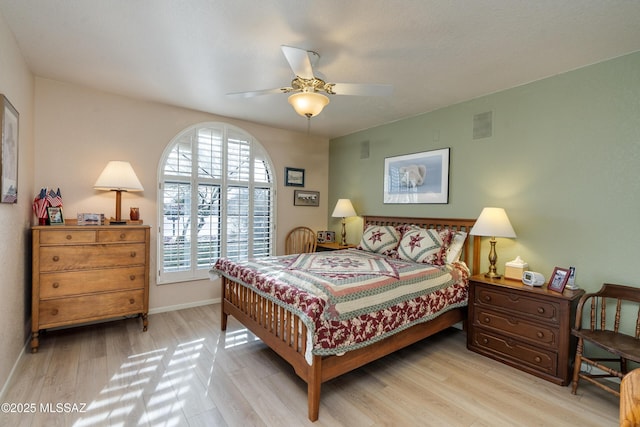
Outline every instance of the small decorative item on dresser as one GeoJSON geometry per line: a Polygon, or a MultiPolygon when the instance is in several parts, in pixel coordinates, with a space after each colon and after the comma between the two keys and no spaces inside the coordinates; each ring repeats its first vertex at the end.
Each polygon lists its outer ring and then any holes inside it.
{"type": "Polygon", "coordinates": [[[49,225],[64,225],[64,220],[62,212],[62,208],[58,207],[48,207],[47,210],[48,215],[49,225]]]}
{"type": "Polygon", "coordinates": [[[555,267],[547,287],[550,290],[562,293],[566,285],[570,275],[570,271],[568,269],[557,267],[555,267]]]}
{"type": "Polygon", "coordinates": [[[137,207],[130,207],[130,220],[135,221],[139,220],[140,217],[139,212],[139,208],[137,207]]]}

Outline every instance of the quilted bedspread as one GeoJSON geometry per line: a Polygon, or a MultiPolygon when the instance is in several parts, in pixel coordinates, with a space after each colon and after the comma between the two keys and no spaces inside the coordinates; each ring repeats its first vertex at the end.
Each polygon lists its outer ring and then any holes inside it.
{"type": "Polygon", "coordinates": [[[307,347],[313,354],[322,355],[341,354],[347,351],[363,347],[418,323],[427,321],[450,309],[467,305],[469,269],[461,262],[443,266],[436,266],[391,258],[378,254],[355,249],[346,250],[252,259],[245,261],[234,261],[222,258],[217,261],[212,271],[242,284],[298,315],[308,328],[307,347]]]}

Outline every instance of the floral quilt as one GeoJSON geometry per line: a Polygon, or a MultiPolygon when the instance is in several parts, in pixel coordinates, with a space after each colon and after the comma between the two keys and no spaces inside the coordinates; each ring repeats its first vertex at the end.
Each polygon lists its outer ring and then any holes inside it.
{"type": "MultiPolygon", "coordinates": [[[[211,271],[247,286],[264,297],[297,314],[308,328],[307,347],[312,354],[321,355],[341,354],[376,342],[416,324],[428,321],[451,309],[467,305],[469,270],[463,262],[438,266],[391,258],[383,255],[356,249],[261,258],[235,262],[221,257],[211,271]]],[[[312,358],[307,353],[307,362],[312,358]]]]}

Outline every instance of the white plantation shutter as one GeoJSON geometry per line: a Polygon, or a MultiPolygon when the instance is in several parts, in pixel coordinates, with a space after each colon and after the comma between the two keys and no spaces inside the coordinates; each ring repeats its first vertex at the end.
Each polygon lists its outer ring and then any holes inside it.
{"type": "Polygon", "coordinates": [[[272,163],[263,147],[252,137],[240,129],[223,123],[203,123],[186,129],[175,137],[165,150],[159,170],[159,198],[158,283],[205,278],[216,259],[223,256],[235,259],[272,255],[274,236],[274,188],[272,163]]]}

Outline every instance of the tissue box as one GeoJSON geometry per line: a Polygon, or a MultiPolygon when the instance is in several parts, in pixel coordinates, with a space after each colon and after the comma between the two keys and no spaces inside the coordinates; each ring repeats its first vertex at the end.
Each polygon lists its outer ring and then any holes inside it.
{"type": "Polygon", "coordinates": [[[522,280],[523,272],[528,270],[528,264],[520,259],[518,256],[515,260],[505,263],[505,272],[504,276],[509,279],[522,280]]]}

